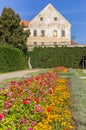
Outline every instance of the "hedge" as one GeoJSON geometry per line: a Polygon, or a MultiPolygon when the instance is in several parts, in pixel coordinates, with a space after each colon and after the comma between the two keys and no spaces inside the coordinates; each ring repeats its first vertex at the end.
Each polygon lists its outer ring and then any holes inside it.
{"type": "Polygon", "coordinates": [[[57,66],[64,66],[70,68],[79,68],[79,64],[83,56],[86,56],[86,47],[53,47],[55,48],[47,47],[35,47],[32,52],[29,52],[28,55],[29,55],[31,59],[31,63],[33,68],[49,68],[57,66]]]}
{"type": "Polygon", "coordinates": [[[0,72],[7,72],[19,70],[26,69],[28,66],[27,60],[25,56],[21,50],[14,48],[6,46],[0,46],[0,72]]]}

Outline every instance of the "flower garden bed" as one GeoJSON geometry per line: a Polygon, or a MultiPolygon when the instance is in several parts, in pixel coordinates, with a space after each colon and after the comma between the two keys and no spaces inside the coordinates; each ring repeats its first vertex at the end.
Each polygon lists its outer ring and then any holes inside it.
{"type": "MultiPolygon", "coordinates": [[[[26,79],[22,79],[22,80],[18,82],[12,81],[10,82],[10,86],[7,88],[0,88],[0,130],[74,130],[74,129],[71,123],[71,118],[72,116],[69,107],[71,104],[70,94],[68,85],[68,81],[69,80],[60,78],[56,70],[52,70],[54,71],[47,72],[46,74],[41,74],[37,76],[28,78],[26,79]]],[[[67,72],[67,70],[65,67],[63,70],[65,69],[67,72]]]]}

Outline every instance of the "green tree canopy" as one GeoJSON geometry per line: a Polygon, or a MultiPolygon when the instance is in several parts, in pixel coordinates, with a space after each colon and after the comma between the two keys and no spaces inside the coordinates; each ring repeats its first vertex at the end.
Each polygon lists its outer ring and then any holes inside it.
{"type": "Polygon", "coordinates": [[[10,45],[17,48],[22,49],[22,51],[26,52],[27,50],[26,42],[27,40],[27,36],[28,38],[30,34],[30,30],[28,30],[24,31],[23,26],[20,25],[20,22],[21,20],[18,14],[15,13],[14,10],[13,10],[10,8],[4,8],[0,17],[0,44],[3,44],[1,45],[5,44],[10,45]]]}

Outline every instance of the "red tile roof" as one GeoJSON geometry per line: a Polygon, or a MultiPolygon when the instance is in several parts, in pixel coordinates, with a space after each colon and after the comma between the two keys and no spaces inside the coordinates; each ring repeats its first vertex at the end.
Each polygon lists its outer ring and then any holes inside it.
{"type": "Polygon", "coordinates": [[[76,45],[78,44],[74,41],[71,41],[71,45],[76,45]]]}
{"type": "Polygon", "coordinates": [[[28,27],[29,21],[22,21],[21,20],[20,25],[24,25],[24,27],[28,27]]]}

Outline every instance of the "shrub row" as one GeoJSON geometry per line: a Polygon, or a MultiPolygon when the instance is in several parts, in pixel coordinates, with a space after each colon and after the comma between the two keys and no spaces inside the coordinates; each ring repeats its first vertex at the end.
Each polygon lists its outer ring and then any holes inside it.
{"type": "Polygon", "coordinates": [[[44,47],[45,48],[40,47],[36,48],[38,47],[34,48],[32,52],[28,52],[30,53],[28,54],[31,58],[31,63],[33,68],[49,68],[57,66],[65,66],[69,68],[70,67],[75,68],[79,68],[79,64],[82,58],[82,57],[86,55],[86,47],[81,48],[83,47],[57,47],[53,48],[49,47],[48,48],[44,47]]]}
{"type": "Polygon", "coordinates": [[[24,54],[23,54],[21,50],[14,48],[6,46],[0,46],[0,72],[6,72],[19,70],[24,69],[28,67],[27,61],[24,54]]]}

